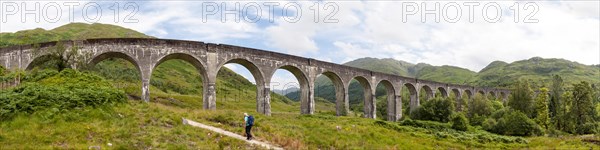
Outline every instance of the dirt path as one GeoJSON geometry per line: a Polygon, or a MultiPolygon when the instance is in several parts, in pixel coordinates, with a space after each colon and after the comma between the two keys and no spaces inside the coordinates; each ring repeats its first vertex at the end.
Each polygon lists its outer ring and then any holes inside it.
{"type": "Polygon", "coordinates": [[[255,140],[246,140],[246,138],[245,137],[228,131],[215,127],[207,125],[190,120],[183,118],[182,119],[184,124],[190,125],[192,126],[201,128],[205,129],[234,138],[245,141],[251,144],[258,145],[264,147],[268,149],[282,150],[284,149],[270,144],[255,140]]]}

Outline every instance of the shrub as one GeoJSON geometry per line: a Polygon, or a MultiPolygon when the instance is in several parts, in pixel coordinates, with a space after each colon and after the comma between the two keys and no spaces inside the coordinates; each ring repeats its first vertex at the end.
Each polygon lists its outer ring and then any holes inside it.
{"type": "Polygon", "coordinates": [[[83,107],[94,107],[112,104],[125,101],[126,99],[124,92],[113,88],[110,83],[97,76],[78,72],[69,68],[59,73],[51,76],[51,71],[42,71],[27,75],[31,79],[39,82],[26,82],[17,87],[0,91],[0,118],[5,119],[10,118],[15,115],[20,113],[29,114],[42,110],[54,110],[51,112],[60,112],[83,107]]]}
{"type": "Polygon", "coordinates": [[[403,126],[410,126],[420,128],[438,130],[444,130],[449,129],[451,128],[449,124],[437,122],[431,121],[424,121],[408,119],[402,120],[399,124],[403,126]]]}
{"type": "Polygon", "coordinates": [[[470,105],[468,117],[469,117],[470,124],[474,126],[479,125],[481,125],[485,119],[494,112],[495,112],[494,103],[493,101],[487,99],[487,98],[480,94],[476,94],[473,98],[471,103],[470,105]]]}
{"type": "Polygon", "coordinates": [[[510,111],[502,110],[496,113],[501,113],[492,115],[494,117],[498,117],[500,118],[491,118],[487,120],[485,124],[484,129],[494,133],[506,135],[521,136],[525,136],[542,135],[542,129],[534,121],[530,119],[523,113],[519,111],[509,110],[510,111]],[[494,121],[490,120],[494,119],[494,121]]]}
{"type": "Polygon", "coordinates": [[[587,123],[577,126],[576,130],[577,134],[594,134],[598,133],[598,132],[600,125],[597,123],[587,123]]]}
{"type": "Polygon", "coordinates": [[[482,123],[482,127],[483,129],[488,131],[492,131],[497,124],[496,120],[493,118],[489,118],[487,119],[482,123]]]}
{"type": "Polygon", "coordinates": [[[452,128],[456,130],[463,131],[467,131],[468,129],[468,121],[464,114],[460,113],[459,113],[453,117],[452,122],[452,128]]]}
{"type": "Polygon", "coordinates": [[[411,118],[413,118],[419,120],[426,120],[442,122],[446,122],[450,121],[450,117],[452,114],[454,110],[454,106],[453,102],[449,99],[445,98],[438,98],[440,97],[427,101],[422,105],[418,107],[416,111],[411,118]]]}

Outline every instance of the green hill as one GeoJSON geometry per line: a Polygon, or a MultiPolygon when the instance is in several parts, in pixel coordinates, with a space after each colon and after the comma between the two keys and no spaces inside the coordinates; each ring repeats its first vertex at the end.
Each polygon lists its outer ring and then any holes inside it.
{"type": "Polygon", "coordinates": [[[507,87],[519,79],[534,81],[538,86],[543,86],[541,85],[549,86],[553,75],[558,75],[562,77],[567,85],[569,85],[583,81],[587,81],[593,84],[600,84],[600,69],[592,65],[584,65],[579,63],[561,59],[550,58],[546,59],[538,57],[534,57],[527,60],[516,61],[510,64],[497,61],[493,62],[482,70],[467,83],[478,86],[490,86],[507,87]]]}

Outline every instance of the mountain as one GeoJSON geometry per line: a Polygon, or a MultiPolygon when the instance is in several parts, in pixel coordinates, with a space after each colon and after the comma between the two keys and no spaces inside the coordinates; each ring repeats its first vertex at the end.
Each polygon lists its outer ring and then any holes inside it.
{"type": "Polygon", "coordinates": [[[517,61],[511,63],[507,63],[499,61],[495,61],[491,63],[474,76],[468,83],[469,85],[484,86],[489,86],[508,87],[517,80],[530,80],[539,86],[549,86],[553,75],[558,75],[562,77],[565,82],[565,85],[570,85],[582,81],[587,81],[596,84],[600,84],[600,68],[594,65],[586,65],[563,59],[534,57],[529,59],[517,61]]]}
{"type": "Polygon", "coordinates": [[[462,84],[466,82],[477,73],[470,70],[458,67],[445,65],[443,66],[433,66],[429,64],[423,63],[414,64],[406,62],[401,60],[397,60],[389,58],[380,59],[374,58],[361,58],[343,64],[345,65],[365,69],[380,72],[402,76],[428,80],[434,80],[434,81],[451,83],[462,84]]]}
{"type": "Polygon", "coordinates": [[[282,90],[276,89],[272,89],[273,92],[281,95],[285,95],[292,92],[298,91],[300,89],[297,87],[290,87],[286,89],[280,89],[282,90]]]}

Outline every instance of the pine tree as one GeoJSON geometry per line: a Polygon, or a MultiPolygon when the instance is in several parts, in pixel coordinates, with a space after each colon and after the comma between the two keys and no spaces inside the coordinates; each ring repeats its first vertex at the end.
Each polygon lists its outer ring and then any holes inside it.
{"type": "Polygon", "coordinates": [[[564,89],[563,88],[563,80],[560,76],[556,75],[553,76],[551,91],[550,92],[550,100],[548,105],[549,111],[549,115],[553,124],[557,127],[555,128],[561,129],[561,124],[562,118],[559,116],[562,116],[563,111],[562,110],[563,106],[560,106],[564,103],[561,98],[563,94],[564,89]]]}
{"type": "Polygon", "coordinates": [[[550,123],[549,121],[550,121],[548,110],[548,89],[546,88],[541,88],[539,93],[536,99],[536,110],[537,114],[535,120],[538,124],[546,129],[548,129],[548,127],[550,123]]]}

